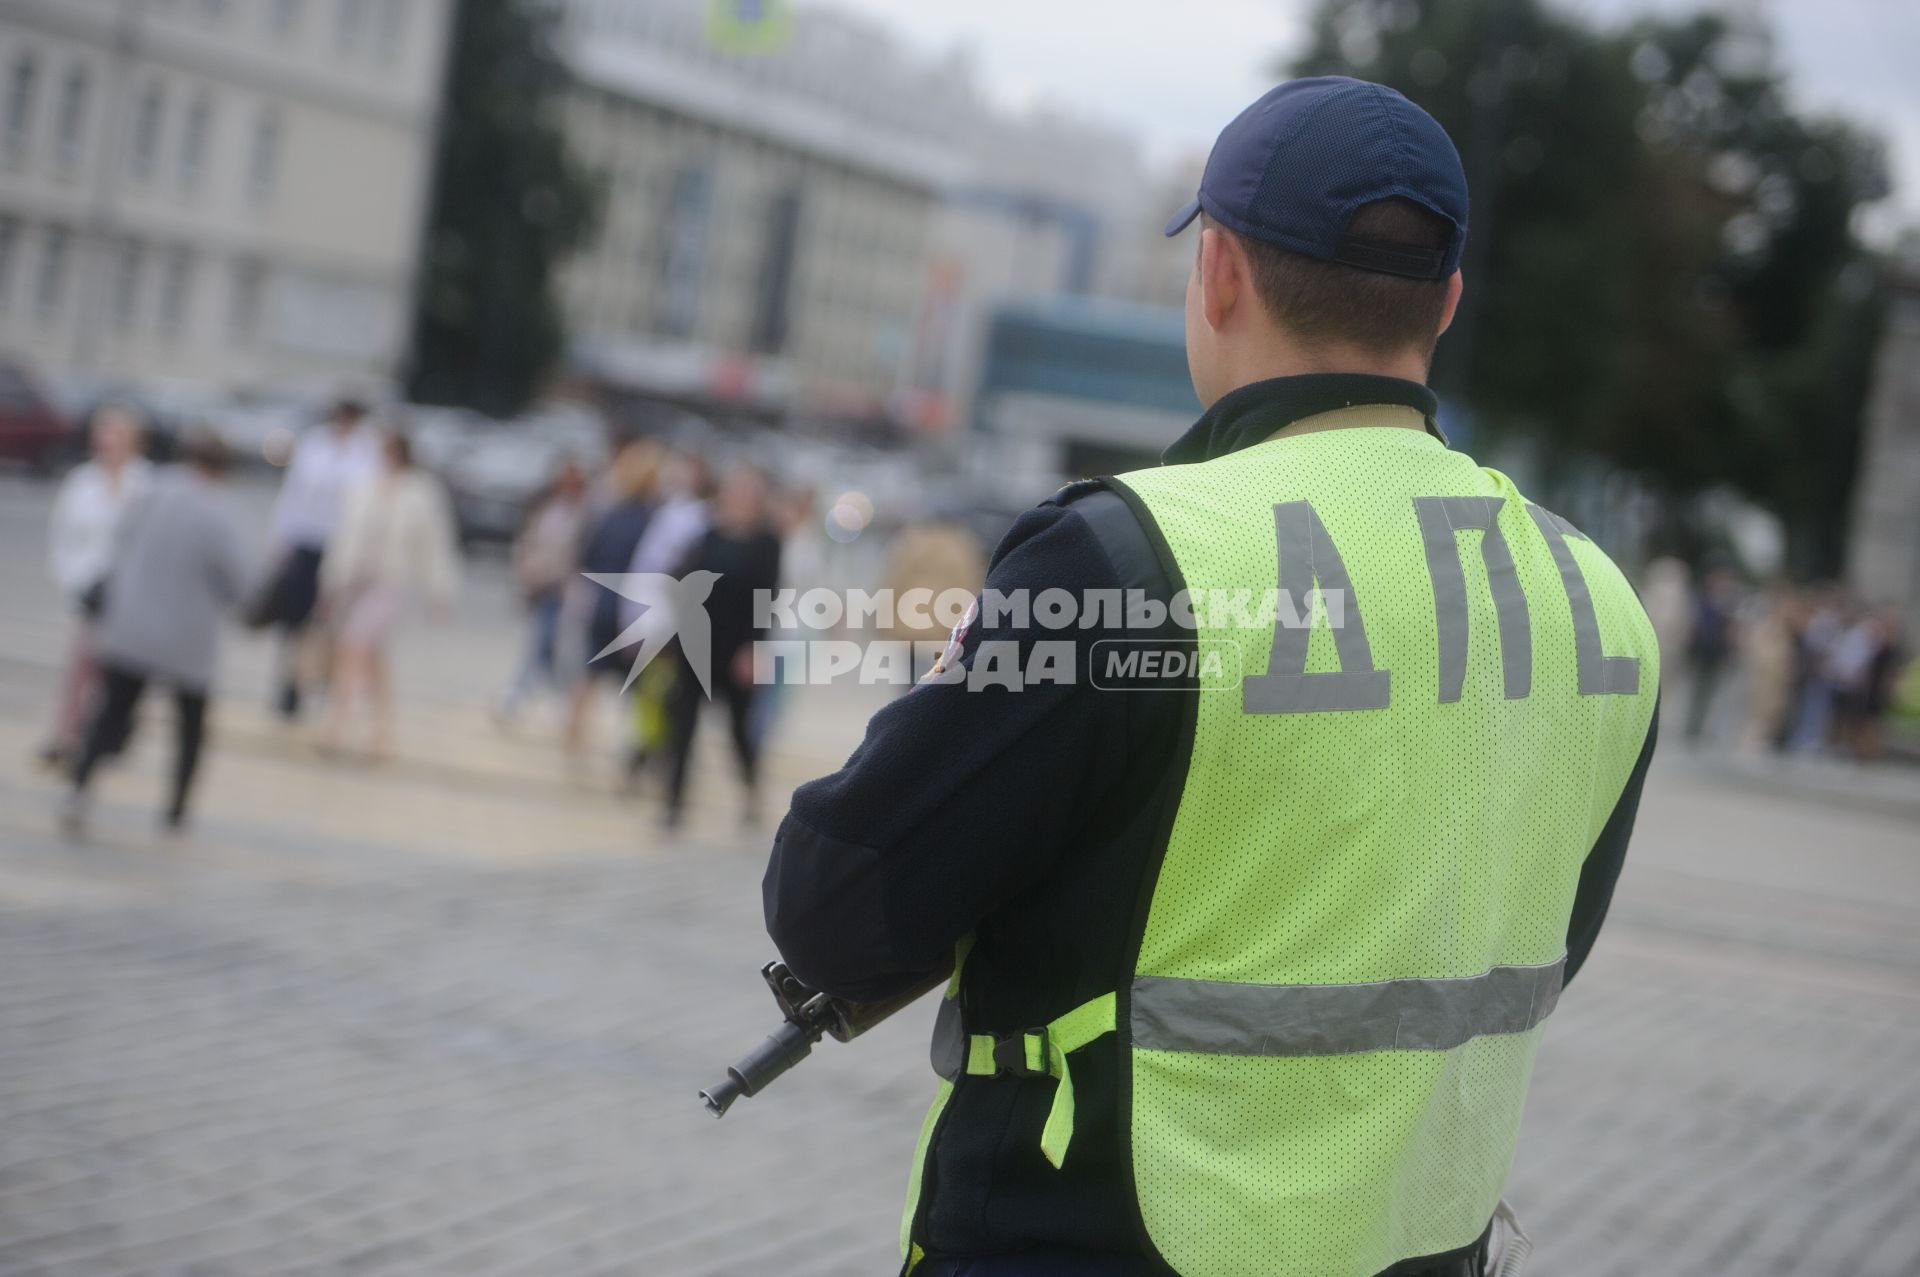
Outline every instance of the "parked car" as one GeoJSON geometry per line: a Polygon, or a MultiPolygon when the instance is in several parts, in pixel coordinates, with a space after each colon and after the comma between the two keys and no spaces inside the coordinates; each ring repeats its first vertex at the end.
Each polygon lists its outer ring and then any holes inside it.
{"type": "Polygon", "coordinates": [[[67,459],[77,461],[89,454],[92,419],[101,408],[121,404],[133,410],[142,420],[144,454],[157,463],[171,460],[183,434],[202,426],[217,431],[228,402],[221,396],[204,388],[161,385],[133,385],[109,380],[84,379],[67,382],[58,394],[72,424],[66,446],[67,459]]]}
{"type": "Polygon", "coordinates": [[[510,542],[523,525],[532,504],[547,487],[563,460],[574,454],[565,446],[545,436],[502,427],[478,439],[444,472],[461,544],[466,549],[478,544],[510,542]]]}
{"type": "Polygon", "coordinates": [[[72,432],[66,419],[23,365],[0,358],[0,458],[25,462],[38,470],[50,471],[64,459],[72,444],[72,432]]]}
{"type": "Polygon", "coordinates": [[[609,458],[611,439],[606,419],[596,410],[576,403],[552,402],[535,406],[505,425],[511,432],[537,437],[569,456],[591,471],[609,458]]]}
{"type": "Polygon", "coordinates": [[[398,411],[404,420],[416,463],[444,477],[479,442],[491,431],[499,429],[499,422],[467,409],[433,406],[408,405],[398,411]]]}
{"type": "Polygon", "coordinates": [[[446,420],[455,410],[414,408],[409,415],[418,457],[441,475],[449,491],[462,547],[510,542],[522,527],[533,503],[544,493],[565,460],[574,460],[591,474],[602,468],[610,453],[608,429],[604,418],[594,409],[567,403],[540,404],[510,421],[500,422],[473,414],[460,415],[457,440],[446,420]],[[435,457],[421,456],[423,433],[435,457]]]}
{"type": "Polygon", "coordinates": [[[243,464],[281,466],[287,464],[300,432],[307,426],[319,420],[326,405],[315,399],[292,394],[268,393],[249,393],[236,396],[213,415],[211,426],[243,464]]]}

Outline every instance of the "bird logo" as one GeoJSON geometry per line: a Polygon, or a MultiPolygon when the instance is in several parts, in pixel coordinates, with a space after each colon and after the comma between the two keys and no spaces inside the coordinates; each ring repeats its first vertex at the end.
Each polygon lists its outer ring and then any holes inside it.
{"type": "Polygon", "coordinates": [[[711,699],[712,624],[704,606],[721,574],[706,570],[695,570],[680,578],[658,573],[582,573],[587,579],[640,606],[638,617],[591,659],[596,660],[635,644],[639,646],[622,688],[630,689],[646,666],[677,637],[688,663],[705,694],[711,699]]]}

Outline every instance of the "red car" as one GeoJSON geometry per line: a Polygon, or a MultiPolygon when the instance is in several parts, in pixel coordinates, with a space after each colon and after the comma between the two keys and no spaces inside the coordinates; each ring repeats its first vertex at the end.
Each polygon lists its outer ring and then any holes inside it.
{"type": "Polygon", "coordinates": [[[23,461],[39,469],[50,469],[62,459],[68,443],[66,423],[24,368],[0,357],[0,459],[23,461]]]}

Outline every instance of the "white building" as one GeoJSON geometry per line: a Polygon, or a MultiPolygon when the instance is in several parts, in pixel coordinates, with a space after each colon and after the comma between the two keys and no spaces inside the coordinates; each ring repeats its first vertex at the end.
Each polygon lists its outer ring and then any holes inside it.
{"type": "Polygon", "coordinates": [[[392,377],[405,348],[449,26],[450,0],[0,0],[0,350],[23,354],[51,377],[72,381],[320,391],[392,377]]]}
{"type": "Polygon", "coordinates": [[[926,77],[871,26],[821,10],[803,10],[785,35],[761,51],[730,50],[716,33],[705,0],[573,0],[564,49],[576,79],[568,116],[569,136],[607,184],[608,204],[599,241],[571,262],[563,292],[578,360],[594,373],[637,390],[673,396],[743,401],[765,408],[872,414],[897,391],[908,354],[925,271],[927,234],[937,194],[957,179],[957,157],[926,77]]]}
{"type": "Polygon", "coordinates": [[[985,99],[965,55],[933,60],[899,47],[882,28],[819,3],[757,6],[776,33],[761,47],[737,48],[706,0],[571,0],[566,54],[577,81],[568,123],[573,141],[606,181],[610,202],[599,242],[570,265],[564,297],[580,363],[611,381],[675,397],[749,400],[769,409],[880,408],[931,431],[956,430],[969,418],[991,316],[1004,302],[1071,294],[1178,303],[1185,267],[1172,273],[1159,229],[1177,200],[1147,175],[1133,140],[1110,128],[1043,109],[1014,114],[985,99]]]}
{"type": "MultiPolygon", "coordinates": [[[[930,276],[908,385],[923,401],[927,424],[952,429],[973,416],[995,316],[1048,298],[1077,297],[1175,307],[1182,303],[1192,245],[1171,245],[1161,232],[1167,215],[1191,197],[1191,189],[1149,176],[1134,140],[1110,128],[1043,109],[1012,117],[975,98],[970,88],[954,97],[949,111],[965,161],[962,180],[944,191],[930,239],[930,276]]],[[[1079,428],[1098,436],[1112,433],[1103,410],[1079,428]]]]}

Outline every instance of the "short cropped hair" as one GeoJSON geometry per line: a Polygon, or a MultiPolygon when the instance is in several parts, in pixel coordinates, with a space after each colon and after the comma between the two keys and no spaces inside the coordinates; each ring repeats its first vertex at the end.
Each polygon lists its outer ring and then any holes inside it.
{"type": "MultiPolygon", "coordinates": [[[[1412,348],[1430,359],[1440,334],[1448,290],[1447,280],[1414,279],[1312,258],[1239,234],[1251,266],[1256,293],[1275,322],[1310,345],[1351,345],[1377,354],[1396,354],[1412,348]]],[[[1445,218],[1412,201],[1396,197],[1363,205],[1350,221],[1346,232],[1355,239],[1423,250],[1444,250],[1453,230],[1445,218]]]]}

